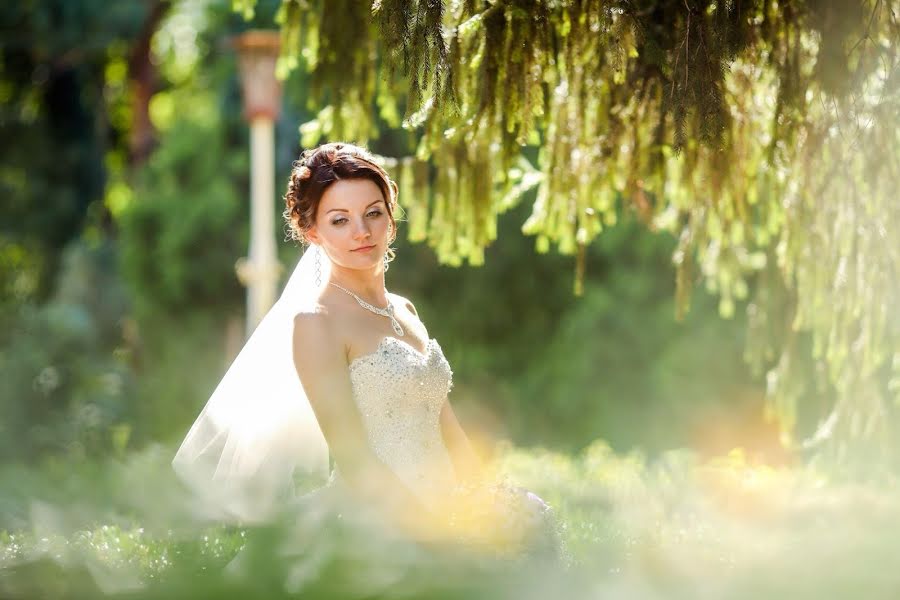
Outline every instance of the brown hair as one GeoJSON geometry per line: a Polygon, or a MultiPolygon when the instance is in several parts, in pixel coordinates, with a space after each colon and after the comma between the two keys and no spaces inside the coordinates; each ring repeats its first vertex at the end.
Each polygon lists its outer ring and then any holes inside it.
{"type": "Polygon", "coordinates": [[[396,237],[396,223],[393,212],[396,206],[397,186],[384,169],[376,163],[375,157],[362,147],[346,143],[338,142],[323,144],[315,148],[304,151],[298,160],[293,163],[287,191],[284,197],[286,206],[283,215],[290,230],[290,237],[302,243],[307,243],[306,234],[314,224],[317,210],[322,197],[327,188],[338,180],[355,179],[368,179],[375,183],[381,190],[391,224],[390,244],[396,237]]]}

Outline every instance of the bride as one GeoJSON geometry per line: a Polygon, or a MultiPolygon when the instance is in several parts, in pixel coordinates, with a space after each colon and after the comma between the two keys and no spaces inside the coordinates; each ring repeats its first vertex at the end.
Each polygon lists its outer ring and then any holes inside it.
{"type": "Polygon", "coordinates": [[[251,523],[268,519],[285,505],[284,496],[296,471],[329,472],[329,455],[334,464],[328,486],[377,511],[389,525],[417,539],[438,539],[489,548],[492,552],[520,555],[534,550],[558,552],[554,520],[546,503],[530,492],[490,478],[447,401],[453,374],[437,340],[430,337],[412,302],[386,290],[385,277],[396,233],[397,186],[369,152],[357,146],[333,142],[305,152],[293,167],[285,199],[285,217],[294,238],[309,246],[276,304],[262,321],[224,377],[186,437],[173,462],[176,471],[220,516],[251,523]]]}

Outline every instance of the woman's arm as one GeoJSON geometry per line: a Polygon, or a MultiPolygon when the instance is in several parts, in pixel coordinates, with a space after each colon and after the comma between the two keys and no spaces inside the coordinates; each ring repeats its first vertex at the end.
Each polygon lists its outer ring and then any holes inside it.
{"type": "Polygon", "coordinates": [[[461,482],[479,482],[483,476],[484,465],[475,451],[470,441],[459,423],[448,399],[443,405],[440,416],[440,421],[443,438],[448,449],[457,474],[461,482]]]}
{"type": "Polygon", "coordinates": [[[424,506],[401,481],[374,453],[369,445],[363,424],[352,395],[352,388],[343,345],[333,330],[326,315],[319,313],[300,313],[294,317],[293,357],[297,373],[323,434],[344,478],[353,490],[370,502],[381,504],[393,516],[413,528],[428,516],[424,506]]]}
{"type": "MultiPolygon", "coordinates": [[[[445,401],[440,414],[440,424],[443,438],[451,457],[456,473],[461,482],[476,482],[482,479],[484,467],[482,461],[476,453],[470,441],[458,421],[449,402],[445,401]]],[[[416,319],[418,319],[418,313],[412,302],[401,296],[397,296],[398,300],[403,303],[416,319]]]]}

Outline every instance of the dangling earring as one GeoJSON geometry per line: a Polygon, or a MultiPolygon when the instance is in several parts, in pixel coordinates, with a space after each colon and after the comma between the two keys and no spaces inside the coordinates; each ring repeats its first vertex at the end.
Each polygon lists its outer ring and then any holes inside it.
{"type": "Polygon", "coordinates": [[[321,269],[320,250],[317,244],[314,249],[315,253],[314,259],[315,277],[316,286],[321,288],[321,269]]]}
{"type": "Polygon", "coordinates": [[[384,255],[383,260],[383,265],[385,273],[389,268],[389,263],[394,260],[395,256],[395,252],[393,248],[388,247],[384,255]]]}
{"type": "MultiPolygon", "coordinates": [[[[388,246],[384,255],[383,260],[383,271],[386,272],[389,268],[389,264],[395,257],[395,253],[394,249],[388,246]]],[[[388,242],[389,244],[395,240],[392,236],[394,232],[394,228],[393,223],[389,223],[388,228],[388,242]]]]}

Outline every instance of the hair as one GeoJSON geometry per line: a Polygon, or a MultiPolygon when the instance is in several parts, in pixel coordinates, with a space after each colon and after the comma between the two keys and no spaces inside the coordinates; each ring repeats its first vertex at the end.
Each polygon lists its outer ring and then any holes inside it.
{"type": "Polygon", "coordinates": [[[397,185],[377,162],[375,157],[363,147],[347,143],[338,142],[322,144],[316,148],[305,150],[293,164],[287,191],[284,197],[286,207],[283,215],[290,231],[290,238],[303,243],[308,243],[306,234],[313,225],[321,199],[328,187],[340,180],[367,179],[376,184],[382,193],[391,225],[391,235],[389,244],[395,240],[397,228],[394,214],[397,198],[397,185]]]}

